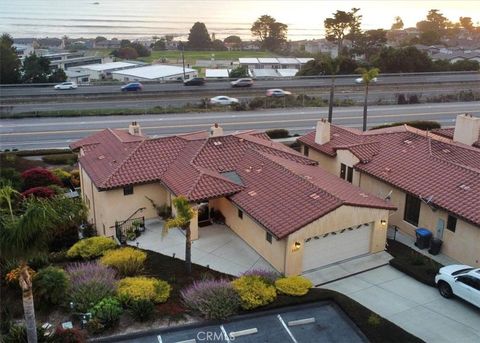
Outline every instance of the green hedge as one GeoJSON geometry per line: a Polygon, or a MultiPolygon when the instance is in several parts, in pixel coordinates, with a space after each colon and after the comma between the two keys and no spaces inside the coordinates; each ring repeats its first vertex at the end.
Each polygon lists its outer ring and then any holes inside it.
{"type": "Polygon", "coordinates": [[[77,154],[70,153],[66,153],[64,154],[57,154],[47,155],[42,157],[43,162],[54,165],[72,165],[76,163],[78,159],[77,154]]]}
{"type": "Polygon", "coordinates": [[[437,129],[441,128],[441,126],[438,122],[432,121],[421,121],[417,120],[419,121],[414,121],[396,122],[388,124],[380,125],[372,127],[370,130],[372,130],[391,127],[400,126],[405,124],[418,129],[425,130],[430,130],[437,129]]]}

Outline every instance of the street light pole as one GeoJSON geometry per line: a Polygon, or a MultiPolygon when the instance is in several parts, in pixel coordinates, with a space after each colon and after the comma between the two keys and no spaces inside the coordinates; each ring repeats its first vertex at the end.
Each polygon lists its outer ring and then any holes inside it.
{"type": "Polygon", "coordinates": [[[184,51],[184,44],[185,43],[181,42],[182,54],[182,58],[183,74],[183,79],[184,81],[186,76],[185,73],[185,66],[184,51]]]}

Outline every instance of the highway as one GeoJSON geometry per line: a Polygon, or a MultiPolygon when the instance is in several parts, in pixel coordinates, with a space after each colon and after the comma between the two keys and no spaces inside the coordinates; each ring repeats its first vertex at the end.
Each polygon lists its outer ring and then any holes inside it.
{"type": "MultiPolygon", "coordinates": [[[[144,133],[151,136],[163,136],[185,132],[208,130],[213,123],[218,122],[228,132],[251,129],[287,128],[292,134],[299,133],[304,133],[314,129],[316,121],[321,118],[326,117],[328,108],[282,109],[239,112],[219,112],[176,114],[94,117],[33,118],[0,120],[0,150],[11,149],[27,150],[45,148],[60,148],[67,147],[69,143],[105,128],[119,128],[126,129],[131,121],[138,121],[142,127],[144,133]]],[[[369,126],[373,126],[391,122],[413,120],[434,120],[439,122],[444,126],[453,126],[456,115],[467,112],[480,117],[480,102],[458,102],[454,103],[407,105],[393,105],[369,106],[369,126]]],[[[362,119],[362,107],[340,107],[334,109],[334,123],[341,125],[360,128],[362,119]]]]}
{"type": "MultiPolygon", "coordinates": [[[[51,86],[46,87],[26,86],[0,87],[0,98],[3,99],[28,97],[59,96],[92,95],[96,96],[110,94],[120,94],[120,84],[115,85],[95,85],[81,86],[77,89],[73,90],[56,90],[51,86]]],[[[445,83],[472,82],[480,84],[480,73],[476,72],[466,73],[449,74],[437,73],[436,74],[428,73],[423,75],[415,74],[386,74],[379,76],[378,85],[415,84],[432,84],[445,83]]],[[[187,91],[192,92],[218,91],[232,89],[228,81],[208,81],[204,86],[191,86],[187,87],[180,83],[145,83],[143,93],[159,93],[164,92],[168,93],[183,92],[187,91]]],[[[252,88],[262,90],[270,88],[283,88],[287,89],[325,87],[330,85],[331,81],[330,75],[326,77],[265,80],[257,80],[252,88]]],[[[337,77],[336,84],[340,86],[350,85],[355,86],[355,79],[359,75],[342,75],[337,77]]]]}

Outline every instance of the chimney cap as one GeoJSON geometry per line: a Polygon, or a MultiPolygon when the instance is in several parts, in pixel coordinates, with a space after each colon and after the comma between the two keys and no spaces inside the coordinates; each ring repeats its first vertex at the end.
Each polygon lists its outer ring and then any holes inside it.
{"type": "Polygon", "coordinates": [[[214,123],[214,127],[217,128],[219,127],[218,123],[214,123]]]}

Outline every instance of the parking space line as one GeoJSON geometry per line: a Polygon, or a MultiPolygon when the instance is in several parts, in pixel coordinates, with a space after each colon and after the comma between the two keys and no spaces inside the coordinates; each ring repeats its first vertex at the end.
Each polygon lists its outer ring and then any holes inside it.
{"type": "Polygon", "coordinates": [[[157,335],[157,339],[159,343],[163,343],[162,340],[161,335],[157,335]]]}
{"type": "Polygon", "coordinates": [[[223,334],[226,341],[229,342],[230,342],[230,338],[227,333],[223,325],[221,325],[220,328],[223,334]]]}
{"type": "Polygon", "coordinates": [[[242,336],[250,335],[253,334],[258,333],[258,329],[256,328],[250,328],[252,329],[247,329],[239,331],[233,331],[229,333],[229,337],[233,339],[242,336]]]}
{"type": "Polygon", "coordinates": [[[310,324],[315,322],[315,318],[313,317],[308,318],[302,319],[290,321],[288,322],[288,326],[295,326],[299,325],[310,324]]]}
{"type": "Polygon", "coordinates": [[[292,342],[297,343],[299,343],[298,342],[293,335],[284,321],[280,314],[278,315],[277,316],[278,320],[280,321],[285,330],[286,330],[292,341],[292,342]]]}
{"type": "Polygon", "coordinates": [[[177,341],[176,343],[196,343],[196,339],[188,339],[190,340],[177,341]]]}

